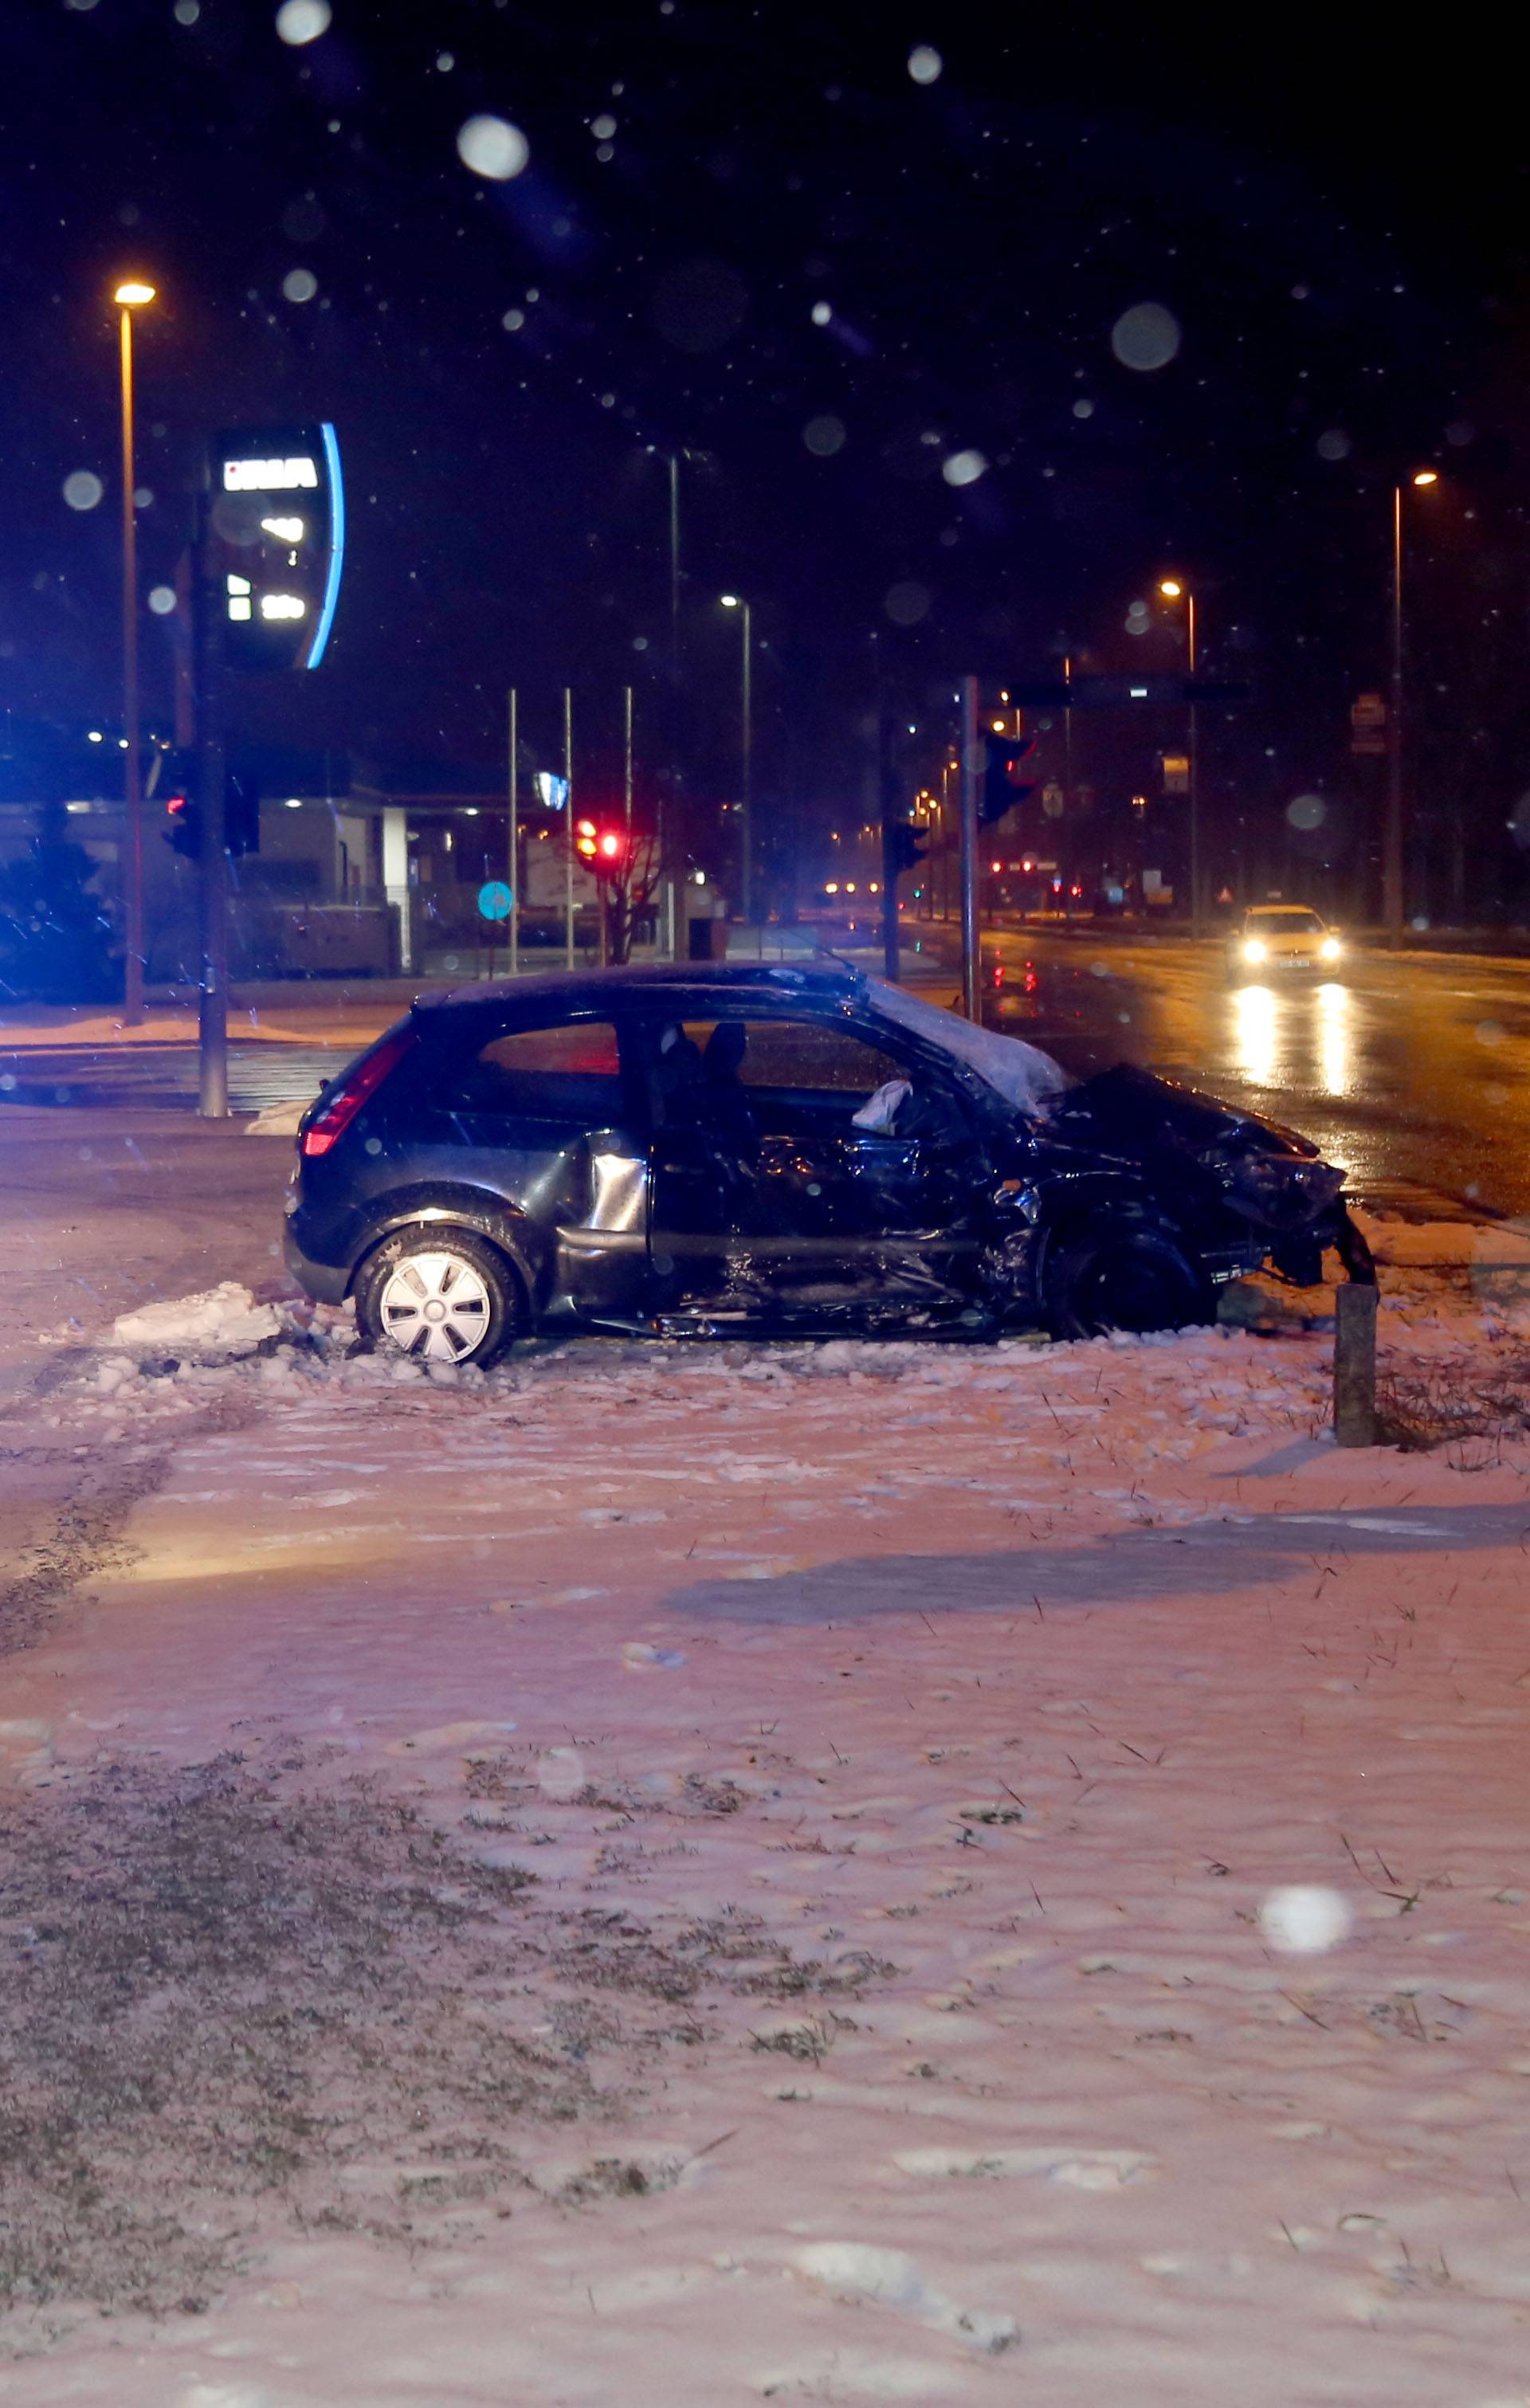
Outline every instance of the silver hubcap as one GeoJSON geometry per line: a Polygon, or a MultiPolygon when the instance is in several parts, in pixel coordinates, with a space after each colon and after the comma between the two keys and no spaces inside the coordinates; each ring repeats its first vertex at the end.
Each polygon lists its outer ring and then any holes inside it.
{"type": "Polygon", "coordinates": [[[458,1255],[443,1252],[410,1255],[391,1272],[381,1293],[379,1311],[383,1329],[392,1343],[417,1359],[454,1362],[469,1357],[482,1343],[490,1327],[491,1305],[487,1285],[478,1268],[458,1255]]]}

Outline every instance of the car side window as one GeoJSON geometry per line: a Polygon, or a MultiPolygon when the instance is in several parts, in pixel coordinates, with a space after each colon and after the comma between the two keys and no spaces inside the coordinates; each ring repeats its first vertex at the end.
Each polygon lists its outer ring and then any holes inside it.
{"type": "Polygon", "coordinates": [[[686,1032],[705,1059],[715,1028],[728,1024],[742,1030],[744,1042],[736,1062],[736,1078],[746,1089],[785,1090],[863,1100],[889,1080],[907,1075],[898,1058],[848,1029],[818,1022],[768,1017],[744,1018],[726,1023],[687,1022],[686,1032]]]}
{"type": "Polygon", "coordinates": [[[617,1028],[610,1020],[583,1018],[536,1027],[496,1033],[461,1062],[449,1082],[448,1102],[451,1108],[479,1114],[576,1121],[598,1126],[622,1118],[625,1096],[617,1028]]]}

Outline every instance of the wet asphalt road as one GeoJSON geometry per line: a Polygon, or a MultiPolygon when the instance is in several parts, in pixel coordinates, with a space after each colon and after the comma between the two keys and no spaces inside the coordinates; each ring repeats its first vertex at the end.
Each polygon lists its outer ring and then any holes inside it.
{"type": "Polygon", "coordinates": [[[985,937],[986,1016],[992,1024],[1035,1039],[1078,1074],[1124,1058],[1193,1083],[1301,1129],[1347,1168],[1358,1193],[1383,1201],[1395,1191],[1419,1190],[1507,1214],[1530,1214],[1530,962],[1480,955],[1426,955],[1356,949],[1331,982],[1302,975],[1261,985],[1229,983],[1221,945],[1026,932],[985,937]],[[1025,963],[1034,965],[1037,993],[1024,994],[1025,963]]]}

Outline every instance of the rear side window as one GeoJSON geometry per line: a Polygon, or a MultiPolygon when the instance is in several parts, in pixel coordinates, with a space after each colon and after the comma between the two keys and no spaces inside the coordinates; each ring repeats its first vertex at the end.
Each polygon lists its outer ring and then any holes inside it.
{"type": "Polygon", "coordinates": [[[461,1062],[448,1082],[446,1100],[451,1109],[487,1115],[568,1120],[599,1126],[621,1117],[624,1097],[617,1029],[609,1020],[584,1019],[541,1027],[498,1033],[461,1062]]]}

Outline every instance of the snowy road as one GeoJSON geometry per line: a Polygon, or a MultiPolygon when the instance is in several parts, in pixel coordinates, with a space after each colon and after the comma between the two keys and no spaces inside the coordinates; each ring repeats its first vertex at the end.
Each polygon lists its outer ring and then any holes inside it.
{"type": "MultiPolygon", "coordinates": [[[[1056,1350],[566,1348],[455,1386],[294,1355],[164,1381],[60,1384],[22,1443],[168,1466],[99,1576],[7,1670],[4,1732],[20,1859],[57,1876],[7,1897],[8,2045],[40,2131],[65,2079],[95,2104],[44,2169],[31,2214],[109,2321],[56,2295],[7,2319],[0,2400],[21,2408],[478,2408],[508,2401],[635,2408],[751,2400],[1403,2403],[1484,2408],[1524,2400],[1530,2326],[1523,1765],[1530,1707],[1523,1440],[1439,1455],[1340,1455],[1314,1440],[1327,1369],[1323,1339],[1208,1334],[1151,1345],[1056,1350]],[[1286,1884],[1337,1893],[1353,1928],[1326,1955],[1279,1954],[1259,1911],[1286,1884]],[[79,2031],[27,2018],[77,1991],[79,2031]],[[120,2044],[138,2088],[92,2071],[120,2044]],[[171,2037],[181,2076],[147,2106],[171,2037]],[[98,2205],[67,2208],[82,2163],[98,2205]]],[[[1524,1365],[1468,1296],[1413,1304],[1394,1282],[1388,1338],[1446,1383],[1524,1365]]]]}

